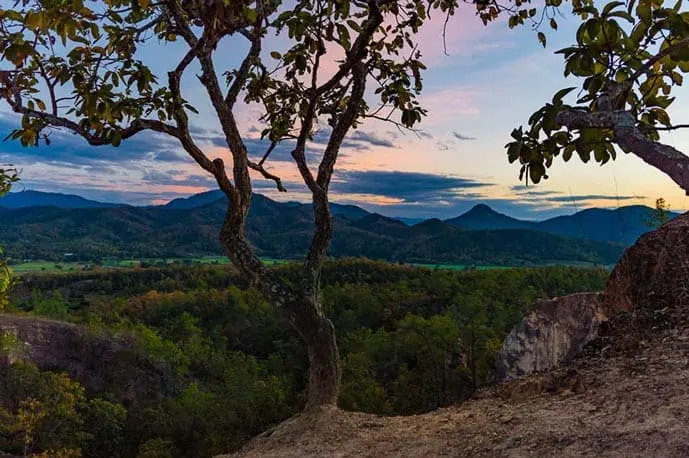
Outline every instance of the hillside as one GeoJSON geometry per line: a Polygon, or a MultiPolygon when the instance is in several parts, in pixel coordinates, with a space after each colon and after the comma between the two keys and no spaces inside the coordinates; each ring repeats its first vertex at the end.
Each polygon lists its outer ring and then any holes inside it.
{"type": "MultiPolygon", "coordinates": [[[[460,228],[468,230],[495,229],[526,229],[540,231],[570,237],[600,241],[616,242],[628,246],[632,245],[640,236],[649,230],[648,222],[653,211],[648,207],[639,205],[622,207],[615,209],[592,208],[583,210],[570,215],[564,215],[540,221],[532,221],[520,220],[500,213],[480,203],[467,212],[446,222],[460,228]]],[[[671,218],[677,217],[679,213],[670,213],[671,218]]]]}
{"type": "MultiPolygon", "coordinates": [[[[74,208],[36,207],[17,209],[0,209],[0,237],[9,256],[20,259],[63,260],[65,253],[71,253],[71,259],[134,258],[178,258],[223,254],[217,235],[225,212],[225,201],[221,199],[204,206],[182,209],[163,207],[74,208]]],[[[614,243],[580,240],[526,229],[465,231],[440,220],[429,220],[411,227],[397,220],[365,212],[357,207],[335,206],[335,233],[329,256],[361,256],[398,262],[500,265],[531,265],[551,262],[613,264],[622,253],[622,246],[614,243]]],[[[276,202],[257,194],[253,199],[247,226],[247,236],[261,256],[288,259],[302,256],[310,243],[312,231],[312,210],[309,205],[276,202]]]]}
{"type": "Polygon", "coordinates": [[[569,366],[553,372],[534,376],[480,392],[468,402],[422,415],[395,417],[385,417],[333,410],[298,417],[269,434],[256,439],[235,457],[324,457],[345,456],[368,457],[454,457],[458,456],[491,457],[557,456],[562,457],[594,456],[609,457],[688,456],[689,440],[685,429],[689,419],[689,373],[684,355],[689,351],[689,326],[685,326],[659,333],[640,345],[624,348],[630,341],[618,341],[617,346],[600,346],[569,366]]]}
{"type": "MultiPolygon", "coordinates": [[[[384,417],[327,409],[294,418],[252,441],[236,457],[253,457],[405,456],[410,457],[442,456],[511,457],[534,456],[678,457],[689,455],[689,437],[685,434],[689,418],[689,304],[686,299],[687,264],[677,253],[687,253],[689,216],[684,215],[639,239],[624,255],[607,280],[599,312],[604,320],[596,336],[576,358],[554,370],[534,374],[503,384],[479,390],[465,403],[423,415],[403,417],[384,417]]],[[[554,354],[567,339],[564,332],[549,333],[548,328],[562,330],[571,314],[539,328],[522,328],[523,338],[537,336],[554,354]]]]}
{"type": "Polygon", "coordinates": [[[57,193],[52,193],[28,190],[17,192],[12,192],[4,196],[0,203],[0,207],[9,208],[25,208],[41,206],[49,206],[61,208],[106,208],[121,207],[125,205],[119,204],[101,202],[88,199],[76,195],[57,193]]]}
{"type": "MultiPolygon", "coordinates": [[[[570,215],[564,215],[540,221],[521,220],[498,212],[484,204],[478,204],[466,212],[454,218],[446,219],[445,223],[464,230],[489,230],[522,229],[551,233],[567,237],[613,243],[628,246],[649,229],[647,222],[652,212],[650,208],[643,206],[627,206],[612,210],[595,208],[583,210],[570,215]]],[[[132,207],[127,205],[98,202],[75,195],[34,191],[23,191],[10,194],[0,201],[0,208],[19,209],[30,209],[37,206],[67,209],[92,209],[122,207],[132,207]]],[[[195,211],[207,206],[215,206],[220,210],[226,200],[221,191],[211,190],[187,197],[175,199],[164,205],[134,208],[195,211]]],[[[373,214],[358,206],[331,203],[332,214],[351,221],[363,219],[373,214]]],[[[284,209],[311,213],[311,205],[307,203],[289,202],[281,204],[274,203],[284,209]]],[[[375,218],[385,218],[391,221],[401,222],[410,227],[425,221],[418,218],[387,217],[376,214],[375,218]]],[[[677,217],[678,213],[670,213],[671,218],[677,217]]],[[[267,199],[260,195],[256,195],[256,199],[267,199]]]]}

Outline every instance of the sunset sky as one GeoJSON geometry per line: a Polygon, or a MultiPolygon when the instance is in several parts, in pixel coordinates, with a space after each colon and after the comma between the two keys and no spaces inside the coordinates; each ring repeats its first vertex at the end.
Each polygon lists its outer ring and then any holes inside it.
{"type": "MultiPolygon", "coordinates": [[[[602,167],[594,163],[582,164],[576,157],[567,164],[558,159],[549,173],[550,179],[536,186],[523,187],[518,180],[518,166],[507,162],[505,148],[511,130],[521,124],[560,88],[582,84],[577,80],[567,81],[562,75],[562,57],[552,52],[572,43],[577,20],[561,17],[559,31],[548,31],[548,48],[543,50],[529,26],[509,30],[502,21],[486,27],[466,8],[450,22],[447,39],[448,55],[443,54],[441,18],[436,18],[420,33],[421,50],[429,70],[424,74],[424,90],[421,100],[430,113],[421,126],[423,134],[401,133],[392,125],[370,121],[351,133],[342,152],[332,187],[332,200],[339,203],[351,203],[389,216],[450,218],[464,212],[479,202],[516,217],[538,219],[592,206],[613,207],[635,204],[652,205],[657,197],[664,197],[674,210],[689,210],[689,202],[683,192],[666,177],[634,156],[622,154],[616,160],[602,167]]],[[[89,198],[140,205],[159,203],[213,188],[213,181],[189,159],[175,141],[156,135],[140,135],[118,147],[91,147],[71,134],[54,133],[50,147],[22,148],[17,142],[0,143],[0,163],[11,163],[21,167],[23,189],[73,193],[89,198]]],[[[227,156],[217,124],[208,108],[208,100],[191,70],[183,87],[185,97],[202,112],[192,120],[196,139],[210,156],[227,156]]],[[[283,178],[290,193],[279,195],[268,181],[255,180],[255,191],[280,200],[308,200],[294,166],[289,160],[289,144],[278,149],[268,166],[283,178]]],[[[182,44],[166,45],[155,43],[144,49],[144,56],[162,76],[177,63],[185,49],[182,44]]],[[[253,107],[242,107],[238,117],[251,154],[260,157],[267,146],[259,140],[258,110],[253,107]]],[[[228,43],[217,54],[218,67],[231,67],[244,55],[244,44],[228,43]]],[[[676,92],[678,100],[670,110],[674,123],[689,123],[689,92],[685,88],[676,92]]],[[[689,131],[663,135],[663,141],[689,152],[689,131]]],[[[0,134],[6,135],[18,121],[4,106],[0,112],[0,134]]],[[[312,145],[313,158],[322,147],[325,131],[312,145]]]]}

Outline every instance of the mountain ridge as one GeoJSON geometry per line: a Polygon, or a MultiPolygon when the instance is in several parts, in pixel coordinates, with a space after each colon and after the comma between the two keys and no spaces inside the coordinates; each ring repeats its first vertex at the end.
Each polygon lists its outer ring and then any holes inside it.
{"type": "MultiPolygon", "coordinates": [[[[334,216],[354,222],[377,214],[375,225],[372,220],[355,226],[362,230],[361,225],[369,224],[368,232],[373,231],[376,225],[379,231],[389,230],[399,234],[403,229],[400,225],[412,228],[419,226],[429,228],[431,224],[443,223],[463,231],[504,230],[528,230],[548,233],[566,237],[627,245],[631,245],[638,237],[649,229],[646,222],[652,213],[652,208],[639,205],[623,207],[616,209],[590,208],[572,214],[559,216],[540,221],[521,220],[501,213],[481,202],[462,214],[442,221],[433,218],[419,221],[385,216],[370,212],[355,205],[333,203],[330,208],[334,216]],[[433,220],[438,220],[433,223],[423,224],[433,220]],[[392,224],[393,220],[400,224],[392,224]]],[[[60,209],[134,208],[173,212],[198,210],[201,214],[205,214],[204,207],[212,207],[221,214],[225,210],[218,207],[226,205],[225,195],[220,191],[213,190],[173,200],[164,205],[137,207],[120,204],[102,203],[73,195],[35,191],[25,191],[10,194],[0,201],[0,208],[21,209],[29,209],[50,204],[60,209]]],[[[273,201],[260,194],[254,194],[255,208],[263,206],[269,201],[273,212],[298,213],[301,221],[312,213],[311,205],[307,203],[273,201]]],[[[671,213],[670,217],[675,217],[678,213],[671,213]]],[[[443,231],[449,233],[446,227],[443,231]]]]}
{"type": "MultiPolygon", "coordinates": [[[[184,258],[223,254],[217,235],[224,218],[226,203],[220,200],[192,209],[170,209],[163,206],[62,209],[54,207],[34,207],[15,209],[0,208],[0,236],[8,256],[18,259],[62,260],[66,252],[73,259],[90,260],[108,258],[184,258]]],[[[346,213],[335,215],[334,237],[328,254],[333,257],[360,256],[396,262],[473,265],[534,265],[546,262],[612,264],[619,258],[624,248],[618,244],[575,239],[529,230],[466,231],[436,219],[410,227],[396,219],[369,213],[364,218],[350,219],[351,207],[346,213]]],[[[313,231],[313,211],[311,206],[277,202],[257,194],[252,201],[246,229],[247,238],[261,256],[283,259],[300,258],[310,245],[313,231]]]]}

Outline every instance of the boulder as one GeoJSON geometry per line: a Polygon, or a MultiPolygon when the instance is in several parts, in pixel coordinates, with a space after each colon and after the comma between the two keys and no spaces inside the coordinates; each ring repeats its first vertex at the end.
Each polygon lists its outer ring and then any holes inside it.
{"type": "Polygon", "coordinates": [[[580,353],[585,345],[597,337],[600,324],[607,319],[603,310],[601,293],[580,293],[538,302],[527,316],[513,328],[506,338],[501,349],[496,357],[494,374],[497,382],[502,382],[514,379],[536,372],[548,370],[571,360],[580,353]]]}
{"type": "Polygon", "coordinates": [[[137,350],[135,340],[130,336],[113,334],[103,331],[95,331],[83,326],[31,316],[0,313],[0,370],[5,366],[20,360],[30,362],[42,370],[61,372],[67,372],[71,378],[79,381],[90,393],[97,394],[108,392],[114,394],[125,403],[132,403],[141,399],[161,396],[166,389],[167,373],[166,369],[148,359],[137,350]]]}
{"type": "Polygon", "coordinates": [[[656,230],[643,234],[633,246],[625,252],[608,279],[605,290],[604,307],[609,315],[622,311],[637,313],[641,311],[648,312],[658,311],[669,308],[676,309],[685,309],[689,303],[689,213],[684,213],[656,230]]]}

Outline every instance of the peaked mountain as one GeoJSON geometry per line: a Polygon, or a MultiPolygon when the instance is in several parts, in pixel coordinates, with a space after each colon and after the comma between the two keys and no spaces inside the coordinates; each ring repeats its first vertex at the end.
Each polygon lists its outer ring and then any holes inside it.
{"type": "MultiPolygon", "coordinates": [[[[654,209],[639,205],[623,207],[616,209],[605,209],[595,208],[583,210],[571,215],[564,215],[541,221],[532,221],[520,220],[500,213],[483,204],[479,204],[460,216],[445,221],[449,224],[467,230],[527,229],[583,239],[616,243],[628,246],[633,244],[640,236],[649,230],[648,222],[651,218],[654,209]]],[[[670,213],[671,218],[677,217],[680,213],[670,213]]]]}
{"type": "MultiPolygon", "coordinates": [[[[203,206],[189,209],[172,209],[167,206],[63,209],[52,207],[36,207],[17,209],[0,209],[0,238],[5,246],[6,254],[14,258],[62,260],[65,253],[72,253],[75,259],[130,258],[175,258],[223,254],[217,236],[225,213],[225,201],[220,199],[203,206]]],[[[512,265],[530,265],[549,262],[613,264],[623,252],[622,245],[568,238],[530,230],[466,231],[434,218],[411,227],[395,219],[372,213],[354,220],[347,217],[352,208],[349,213],[335,216],[334,238],[328,254],[335,257],[360,256],[397,262],[512,265]]],[[[248,239],[262,256],[286,259],[303,256],[312,238],[313,218],[311,205],[277,202],[260,195],[254,195],[246,230],[248,239]]]]}
{"type": "MultiPolygon", "coordinates": [[[[211,190],[183,198],[174,199],[163,206],[166,208],[178,210],[183,209],[194,209],[220,201],[226,202],[226,198],[223,192],[219,190],[211,190]]],[[[361,218],[370,214],[369,212],[355,205],[347,205],[331,203],[331,214],[345,217],[353,220],[361,218]]],[[[283,205],[293,207],[303,207],[305,206],[310,208],[310,204],[306,204],[298,202],[288,202],[283,205]]],[[[261,195],[255,194],[253,198],[261,195]]]]}
{"type": "Polygon", "coordinates": [[[87,199],[77,195],[45,192],[29,190],[12,192],[4,196],[0,201],[0,207],[17,209],[17,208],[40,207],[54,207],[66,209],[91,208],[111,208],[124,206],[124,204],[106,203],[87,199]]]}
{"type": "MultiPolygon", "coordinates": [[[[568,236],[600,241],[614,241],[626,245],[631,245],[637,240],[639,236],[649,231],[648,222],[654,210],[646,206],[636,205],[612,209],[605,209],[595,208],[583,210],[572,215],[560,216],[538,223],[537,230],[568,236]]],[[[672,212],[669,216],[673,218],[680,214],[672,212]]]]}
{"type": "Polygon", "coordinates": [[[198,208],[212,203],[225,198],[225,196],[223,192],[219,190],[210,190],[187,197],[173,199],[163,206],[166,208],[178,210],[198,208]]]}
{"type": "Polygon", "coordinates": [[[452,225],[466,230],[503,229],[524,229],[533,228],[534,224],[528,221],[524,221],[505,215],[494,210],[490,207],[484,204],[478,204],[465,213],[452,219],[446,220],[446,222],[452,225]]]}

